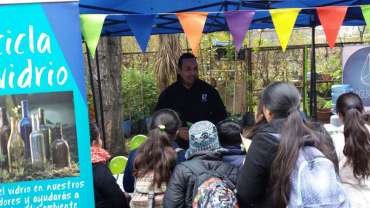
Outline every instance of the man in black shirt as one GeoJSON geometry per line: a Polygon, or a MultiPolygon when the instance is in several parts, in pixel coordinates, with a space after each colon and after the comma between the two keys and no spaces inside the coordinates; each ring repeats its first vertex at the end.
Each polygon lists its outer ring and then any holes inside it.
{"type": "MultiPolygon", "coordinates": [[[[177,72],[178,76],[178,80],[162,92],[157,103],[156,110],[167,108],[172,109],[178,113],[182,121],[184,126],[186,126],[188,122],[193,123],[203,120],[207,120],[210,121],[216,125],[219,121],[224,120],[227,116],[225,107],[217,91],[210,85],[198,78],[198,66],[195,55],[188,53],[184,53],[179,59],[177,72]]],[[[187,129],[183,127],[180,131],[180,137],[185,139],[187,134],[187,129]]]]}

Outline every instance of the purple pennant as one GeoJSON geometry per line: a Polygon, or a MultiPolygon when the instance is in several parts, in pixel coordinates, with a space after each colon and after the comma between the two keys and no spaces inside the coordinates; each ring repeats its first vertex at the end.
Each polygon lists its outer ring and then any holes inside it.
{"type": "Polygon", "coordinates": [[[224,13],[228,27],[233,37],[233,40],[237,51],[239,51],[241,47],[247,31],[248,31],[249,26],[252,21],[255,14],[255,12],[253,11],[230,11],[224,13]]]}

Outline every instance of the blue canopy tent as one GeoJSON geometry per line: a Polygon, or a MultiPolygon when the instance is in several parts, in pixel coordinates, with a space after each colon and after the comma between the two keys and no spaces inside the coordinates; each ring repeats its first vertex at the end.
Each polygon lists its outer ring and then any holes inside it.
{"type": "MultiPolygon", "coordinates": [[[[125,15],[140,14],[157,14],[153,27],[152,34],[167,34],[182,33],[183,31],[175,13],[181,12],[198,11],[209,12],[204,29],[204,33],[220,31],[229,31],[223,15],[223,11],[248,10],[254,10],[256,13],[249,29],[257,29],[274,28],[271,17],[268,10],[280,8],[302,8],[294,27],[308,27],[312,28],[312,48],[315,49],[315,27],[320,25],[315,9],[316,7],[331,6],[349,6],[343,25],[348,26],[365,25],[360,6],[370,4],[370,0],[269,0],[230,0],[226,1],[214,0],[118,0],[80,0],[80,14],[112,14],[107,17],[103,27],[102,36],[133,36],[125,20],[125,15]]],[[[317,111],[316,92],[316,78],[315,55],[315,50],[311,50],[311,72],[310,111],[311,115],[315,120],[317,111]]]]}
{"type": "Polygon", "coordinates": [[[357,6],[348,8],[346,18],[343,25],[352,26],[365,24],[362,15],[361,10],[358,5],[370,4],[370,0],[323,0],[319,1],[307,0],[276,0],[272,1],[256,0],[252,1],[248,0],[231,0],[227,1],[213,0],[184,0],[180,1],[168,0],[105,0],[80,0],[80,10],[81,14],[116,14],[107,17],[102,32],[102,36],[131,36],[133,35],[126,23],[125,14],[158,14],[153,27],[152,34],[165,34],[182,33],[183,31],[175,14],[176,12],[199,11],[210,12],[204,30],[205,33],[220,31],[229,31],[225,21],[223,11],[246,10],[257,10],[256,14],[252,23],[249,29],[257,29],[274,28],[268,9],[281,8],[303,8],[298,17],[296,22],[295,27],[312,27],[320,24],[315,18],[311,18],[316,15],[315,7],[328,6],[357,6]]]}

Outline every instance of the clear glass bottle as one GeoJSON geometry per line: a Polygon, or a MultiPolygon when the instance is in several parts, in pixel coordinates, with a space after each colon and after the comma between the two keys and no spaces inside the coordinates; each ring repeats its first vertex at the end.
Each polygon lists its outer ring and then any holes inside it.
{"type": "Polygon", "coordinates": [[[23,140],[25,145],[25,157],[26,161],[31,161],[31,155],[30,148],[29,137],[32,131],[32,126],[31,121],[28,116],[28,110],[29,112],[28,105],[28,100],[23,100],[21,101],[22,113],[22,117],[18,124],[18,129],[23,140]]]}
{"type": "Polygon", "coordinates": [[[8,156],[9,172],[13,173],[22,174],[23,174],[24,169],[25,155],[25,144],[17,128],[17,122],[15,118],[11,117],[11,130],[7,146],[8,154],[8,156]]]}
{"type": "Polygon", "coordinates": [[[39,129],[43,134],[44,138],[45,156],[47,161],[51,160],[50,149],[50,145],[51,141],[50,136],[51,136],[50,132],[50,128],[46,126],[45,121],[45,117],[44,110],[40,108],[39,107],[38,113],[39,125],[39,129]]]}
{"type": "Polygon", "coordinates": [[[4,107],[0,107],[0,171],[3,170],[7,170],[8,168],[8,154],[7,147],[8,141],[10,134],[10,128],[7,115],[6,108],[4,107]]]}
{"type": "Polygon", "coordinates": [[[64,137],[63,132],[63,128],[61,124],[60,124],[56,131],[60,132],[57,134],[58,136],[53,142],[51,146],[52,161],[55,168],[60,169],[58,168],[70,167],[70,153],[69,146],[67,142],[64,137]]]}
{"type": "Polygon", "coordinates": [[[30,139],[31,153],[31,161],[33,166],[36,167],[40,168],[45,167],[46,162],[45,149],[44,135],[43,134],[39,129],[38,118],[36,114],[35,114],[31,116],[32,124],[33,129],[30,135],[30,139]]]}

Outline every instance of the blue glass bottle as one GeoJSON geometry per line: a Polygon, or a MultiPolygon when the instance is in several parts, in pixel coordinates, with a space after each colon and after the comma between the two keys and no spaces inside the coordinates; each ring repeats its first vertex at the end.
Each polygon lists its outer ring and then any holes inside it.
{"type": "Polygon", "coordinates": [[[25,159],[27,162],[31,162],[31,157],[30,142],[29,138],[32,131],[32,126],[31,121],[28,114],[29,114],[28,100],[22,100],[21,103],[22,113],[22,117],[18,125],[18,129],[24,142],[25,146],[25,159]]]}

